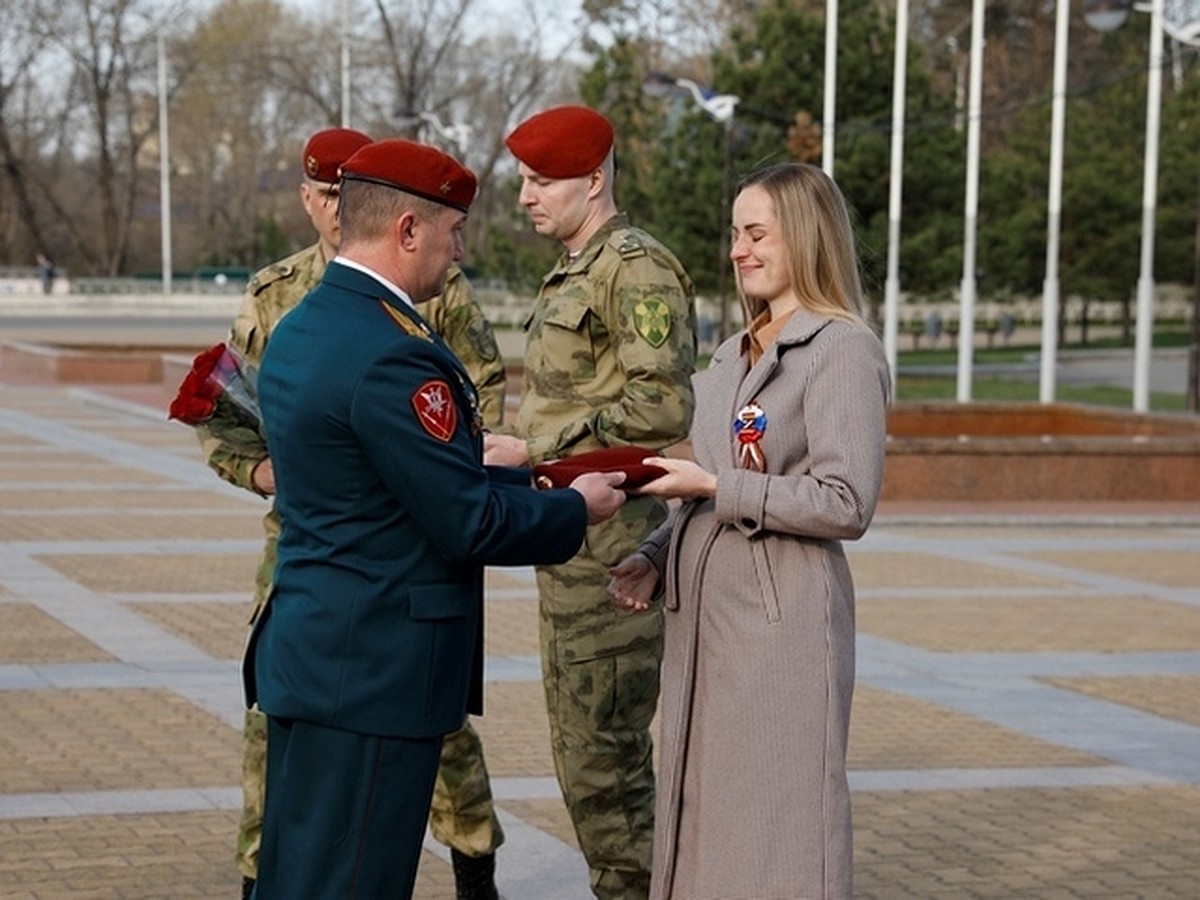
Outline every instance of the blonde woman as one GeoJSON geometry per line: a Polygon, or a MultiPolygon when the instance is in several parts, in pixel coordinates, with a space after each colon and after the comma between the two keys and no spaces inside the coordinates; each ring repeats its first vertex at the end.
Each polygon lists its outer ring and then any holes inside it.
{"type": "Polygon", "coordinates": [[[840,541],[860,537],[871,522],[882,480],[889,376],[881,344],[860,316],[862,295],[851,227],[841,192],[818,167],[787,163],[760,170],[741,183],[733,205],[731,254],[749,327],[717,348],[710,366],[693,378],[697,402],[691,436],[696,462],[657,457],[646,461],[667,470],[642,492],[685,501],[636,553],[613,568],[610,592],[620,607],[647,610],[662,586],[666,621],[661,744],[651,897],[660,900],[760,898],[849,898],[852,893],[851,811],[845,764],[854,676],[854,604],[852,580],[840,541]]]}

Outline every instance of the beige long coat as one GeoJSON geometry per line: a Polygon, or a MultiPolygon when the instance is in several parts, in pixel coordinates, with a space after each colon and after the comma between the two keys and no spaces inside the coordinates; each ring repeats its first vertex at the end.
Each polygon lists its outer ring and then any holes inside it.
{"type": "Polygon", "coordinates": [[[854,607],[852,579],[839,540],[861,537],[873,515],[882,479],[889,379],[882,347],[869,328],[798,311],[749,373],[739,334],[718,349],[709,368],[693,377],[698,406],[691,432],[697,462],[719,476],[715,500],[686,504],[642,546],[666,575],[666,644],[663,668],[661,757],[656,812],[652,900],[778,900],[782,898],[850,898],[852,891],[851,811],[845,764],[854,674],[854,607]],[[735,467],[734,416],[752,399],[765,411],[765,474],[735,467]]]}

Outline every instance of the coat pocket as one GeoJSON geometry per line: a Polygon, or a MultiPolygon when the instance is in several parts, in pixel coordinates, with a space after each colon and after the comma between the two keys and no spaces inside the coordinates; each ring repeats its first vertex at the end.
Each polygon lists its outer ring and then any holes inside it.
{"type": "Polygon", "coordinates": [[[759,540],[750,541],[757,583],[759,587],[768,623],[773,624],[779,622],[781,618],[780,601],[766,542],[759,540]]]}
{"type": "MultiPolygon", "coordinates": [[[[469,588],[452,585],[427,585],[411,588],[409,594],[409,614],[411,622],[404,641],[402,656],[410,670],[405,683],[412,685],[425,684],[421,720],[429,726],[450,724],[450,731],[460,726],[467,707],[474,661],[477,622],[472,613],[478,600],[469,588]]],[[[411,693],[413,701],[422,696],[421,692],[415,688],[411,693]]]]}

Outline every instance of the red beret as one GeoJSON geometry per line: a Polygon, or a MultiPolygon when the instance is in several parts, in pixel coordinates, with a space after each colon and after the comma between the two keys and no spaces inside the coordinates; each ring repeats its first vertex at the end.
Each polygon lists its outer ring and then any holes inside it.
{"type": "Polygon", "coordinates": [[[613,146],[614,132],[612,124],[600,113],[584,106],[561,106],[546,110],[527,119],[508,136],[505,143],[516,158],[544,177],[555,179],[587,176],[600,166],[613,146]]]}
{"type": "Polygon", "coordinates": [[[631,446],[617,446],[582,453],[572,456],[535,465],[533,469],[534,483],[538,488],[567,487],[580,475],[590,472],[605,472],[624,471],[627,479],[617,487],[623,490],[636,489],[666,474],[666,469],[642,463],[644,459],[660,455],[657,451],[631,446]]]}
{"type": "Polygon", "coordinates": [[[343,164],[341,174],[344,179],[366,181],[401,190],[428,200],[467,212],[475,197],[477,186],[476,176],[452,157],[431,146],[402,139],[388,139],[369,144],[358,151],[343,164]]]}
{"type": "Polygon", "coordinates": [[[330,128],[313,134],[305,146],[302,156],[302,165],[305,175],[312,180],[331,184],[336,183],[339,177],[338,171],[341,165],[358,150],[371,142],[371,138],[359,131],[342,128],[330,128]]]}

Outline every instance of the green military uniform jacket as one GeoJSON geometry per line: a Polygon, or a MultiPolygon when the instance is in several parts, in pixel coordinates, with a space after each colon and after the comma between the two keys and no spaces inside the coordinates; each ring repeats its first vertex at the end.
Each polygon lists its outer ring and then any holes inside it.
{"type": "Polygon", "coordinates": [[[527,333],[523,394],[515,431],[527,442],[532,463],[608,446],[629,444],[658,449],[685,439],[694,406],[690,380],[696,356],[694,286],[680,263],[663,245],[618,214],[603,226],[576,257],[565,254],[545,277],[534,310],[524,325],[527,333]]]}
{"type": "MultiPolygon", "coordinates": [[[[528,320],[523,392],[515,431],[527,443],[531,464],[610,446],[633,445],[656,450],[682,441],[687,436],[694,404],[691,382],[696,353],[694,287],[682,266],[667,248],[619,214],[603,225],[576,257],[565,253],[544,279],[533,311],[528,320]]],[[[601,588],[586,603],[578,590],[563,588],[570,601],[562,608],[550,608],[543,594],[542,612],[566,640],[564,653],[579,659],[656,643],[661,627],[661,615],[620,616],[601,588]]],[[[615,517],[589,528],[583,551],[565,567],[549,567],[545,576],[571,586],[594,579],[602,586],[607,569],[637,549],[643,537],[666,518],[666,505],[656,498],[631,496],[615,517]]]]}

